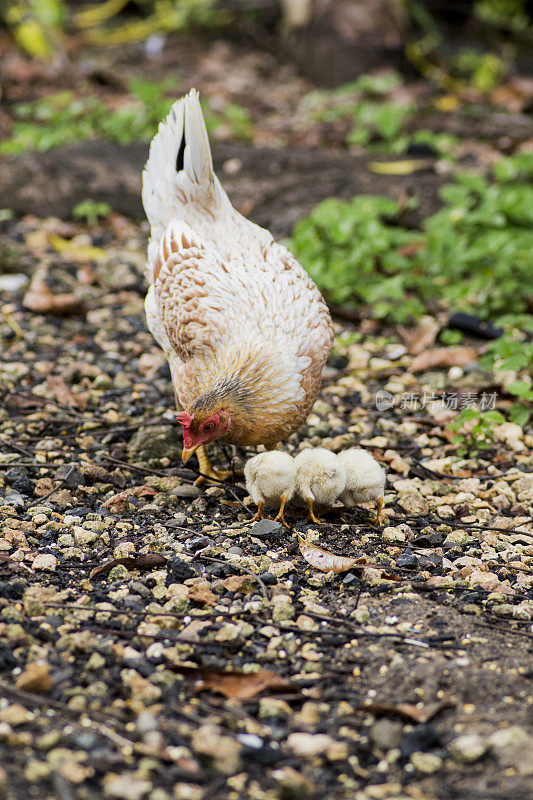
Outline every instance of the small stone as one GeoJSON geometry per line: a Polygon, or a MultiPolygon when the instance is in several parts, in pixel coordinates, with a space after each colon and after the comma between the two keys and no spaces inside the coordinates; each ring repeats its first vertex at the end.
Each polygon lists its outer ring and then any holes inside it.
{"type": "Polygon", "coordinates": [[[478,734],[465,734],[455,739],[448,744],[448,749],[453,758],[464,763],[473,763],[481,758],[487,752],[487,745],[478,734]]]}
{"type": "Polygon", "coordinates": [[[25,287],[28,283],[29,279],[25,274],[19,273],[0,275],[0,291],[15,293],[25,287]]]}
{"type": "Polygon", "coordinates": [[[266,538],[282,531],[282,524],[273,520],[265,518],[254,523],[250,529],[250,534],[255,537],[260,538],[266,538]]]}
{"type": "Polygon", "coordinates": [[[372,726],[370,734],[373,741],[378,748],[385,751],[399,747],[402,737],[403,727],[400,722],[384,718],[376,721],[372,726]]]}
{"type": "Polygon", "coordinates": [[[512,726],[510,727],[495,731],[488,739],[488,744],[497,760],[503,767],[514,767],[520,775],[528,776],[533,775],[533,737],[524,729],[519,726],[512,726]]]}
{"type": "Polygon", "coordinates": [[[442,768],[442,759],[437,755],[432,753],[416,752],[411,755],[410,760],[417,771],[424,774],[431,774],[442,768]]]}
{"type": "Polygon", "coordinates": [[[57,559],[54,555],[46,553],[38,554],[34,559],[32,565],[33,569],[36,570],[55,571],[57,566],[57,559]]]}
{"type": "Polygon", "coordinates": [[[287,746],[297,755],[304,758],[311,758],[325,754],[334,743],[334,740],[329,736],[325,734],[313,734],[305,732],[296,732],[290,734],[287,739],[287,746]]]}
{"type": "Polygon", "coordinates": [[[177,486],[171,490],[171,495],[179,498],[186,499],[194,499],[199,497],[202,495],[202,491],[200,487],[186,484],[181,485],[177,486]]]}
{"type": "Polygon", "coordinates": [[[272,618],[273,622],[278,622],[284,620],[289,620],[294,618],[295,614],[295,609],[293,605],[289,602],[282,602],[275,605],[272,611],[272,618]]]}
{"type": "Polygon", "coordinates": [[[52,768],[48,763],[32,759],[27,764],[24,771],[24,778],[31,783],[35,783],[39,781],[48,779],[51,776],[52,768]]]}
{"type": "Polygon", "coordinates": [[[152,788],[152,784],[146,780],[142,780],[132,772],[117,773],[107,773],[103,779],[105,795],[110,798],[117,798],[117,800],[141,800],[148,792],[152,788]]]}
{"type": "Polygon", "coordinates": [[[277,578],[270,572],[264,572],[258,576],[261,581],[267,586],[271,585],[275,585],[277,582],[277,578]]]}
{"type": "Polygon", "coordinates": [[[16,703],[0,709],[0,722],[5,723],[13,727],[16,727],[20,725],[26,724],[34,718],[34,714],[21,705],[16,703]]]}
{"type": "Polygon", "coordinates": [[[409,514],[420,516],[426,516],[429,512],[429,505],[426,499],[417,492],[408,492],[398,497],[398,504],[409,514]]]}
{"type": "Polygon", "coordinates": [[[52,689],[53,685],[53,681],[50,676],[50,664],[35,661],[29,663],[17,679],[16,684],[16,688],[26,691],[41,694],[48,694],[52,689]]]}
{"type": "Polygon", "coordinates": [[[176,452],[177,444],[177,437],[176,432],[172,426],[164,425],[154,425],[140,428],[131,438],[128,445],[128,460],[135,464],[149,466],[159,466],[160,459],[176,452]]]}
{"type": "Polygon", "coordinates": [[[402,543],[406,541],[406,534],[401,528],[397,527],[385,527],[382,532],[382,537],[385,542],[392,543],[402,543]]]}
{"type": "Polygon", "coordinates": [[[271,777],[278,782],[279,792],[279,797],[283,800],[306,800],[314,795],[314,786],[307,778],[294,768],[286,766],[273,772],[271,777]]]}
{"type": "Polygon", "coordinates": [[[232,641],[239,640],[241,637],[241,632],[240,628],[237,624],[231,623],[225,623],[217,632],[215,636],[215,640],[219,642],[232,641]]]}
{"type": "Polygon", "coordinates": [[[278,718],[287,719],[292,716],[292,711],[289,705],[283,700],[271,697],[265,697],[260,699],[259,704],[259,719],[274,719],[278,718]]]}

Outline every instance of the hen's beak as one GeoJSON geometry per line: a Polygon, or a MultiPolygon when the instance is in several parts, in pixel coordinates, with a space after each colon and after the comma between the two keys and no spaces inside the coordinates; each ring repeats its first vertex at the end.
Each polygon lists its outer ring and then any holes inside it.
{"type": "Polygon", "coordinates": [[[184,447],[182,451],[181,459],[182,457],[182,463],[185,465],[196,450],[199,446],[200,445],[196,445],[188,448],[184,447]]]}

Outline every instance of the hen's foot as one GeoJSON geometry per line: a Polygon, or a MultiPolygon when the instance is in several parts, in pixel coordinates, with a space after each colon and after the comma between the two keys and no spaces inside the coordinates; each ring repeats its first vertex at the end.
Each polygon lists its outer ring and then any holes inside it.
{"type": "Polygon", "coordinates": [[[283,526],[289,528],[288,524],[284,518],[284,509],[288,499],[288,496],[285,494],[283,494],[280,499],[281,499],[280,508],[278,513],[274,521],[278,521],[282,523],[283,526]]]}
{"type": "Polygon", "coordinates": [[[216,471],[212,465],[204,445],[201,445],[196,452],[199,465],[199,469],[202,474],[195,480],[194,485],[200,486],[212,479],[216,482],[225,480],[231,476],[231,473],[227,471],[216,471]]]}

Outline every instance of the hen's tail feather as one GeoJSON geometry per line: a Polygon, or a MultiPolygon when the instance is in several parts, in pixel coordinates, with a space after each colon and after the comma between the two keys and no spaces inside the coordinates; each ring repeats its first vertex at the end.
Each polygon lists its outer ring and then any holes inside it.
{"type": "Polygon", "coordinates": [[[208,193],[214,190],[216,180],[214,176],[210,146],[197,90],[192,89],[189,93],[174,104],[165,120],[160,123],[158,132],[151,143],[149,157],[143,172],[143,182],[142,199],[147,216],[153,228],[165,228],[172,217],[176,216],[176,210],[183,202],[183,192],[184,184],[197,184],[198,189],[208,193]]]}

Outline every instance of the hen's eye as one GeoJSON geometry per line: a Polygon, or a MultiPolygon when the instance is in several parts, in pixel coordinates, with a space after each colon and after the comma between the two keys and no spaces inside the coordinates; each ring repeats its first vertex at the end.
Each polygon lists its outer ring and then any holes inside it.
{"type": "Polygon", "coordinates": [[[212,422],[208,422],[204,427],[204,431],[207,432],[211,432],[214,428],[214,423],[212,422]]]}

